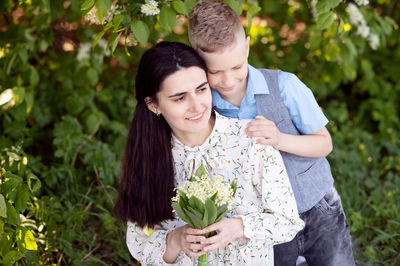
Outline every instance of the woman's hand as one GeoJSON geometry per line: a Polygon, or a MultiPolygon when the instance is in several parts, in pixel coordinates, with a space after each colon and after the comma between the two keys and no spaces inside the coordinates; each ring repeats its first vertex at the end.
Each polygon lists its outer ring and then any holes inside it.
{"type": "Polygon", "coordinates": [[[196,233],[200,230],[193,229],[187,225],[185,225],[174,230],[170,232],[167,236],[167,245],[166,250],[163,257],[164,261],[168,263],[173,263],[178,256],[180,251],[183,251],[187,255],[191,257],[199,257],[207,252],[202,250],[204,246],[201,242],[203,242],[207,239],[199,233],[196,233]]]}
{"type": "Polygon", "coordinates": [[[216,235],[205,239],[200,243],[204,244],[203,251],[205,252],[217,249],[222,247],[226,247],[230,242],[237,238],[245,237],[244,234],[244,229],[243,222],[241,218],[227,218],[223,217],[220,221],[209,226],[201,230],[195,230],[195,234],[204,234],[209,233],[215,231],[216,235]]]}

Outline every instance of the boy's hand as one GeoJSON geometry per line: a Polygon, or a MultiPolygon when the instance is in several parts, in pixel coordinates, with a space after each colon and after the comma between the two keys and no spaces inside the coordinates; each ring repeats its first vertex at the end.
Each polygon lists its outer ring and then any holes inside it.
{"type": "Polygon", "coordinates": [[[279,147],[280,132],[273,121],[269,120],[268,120],[262,116],[256,116],[254,120],[248,123],[247,127],[245,130],[246,134],[250,137],[259,137],[259,139],[257,139],[257,143],[259,143],[265,145],[270,145],[274,147],[275,149],[279,150],[278,145],[279,147]]]}

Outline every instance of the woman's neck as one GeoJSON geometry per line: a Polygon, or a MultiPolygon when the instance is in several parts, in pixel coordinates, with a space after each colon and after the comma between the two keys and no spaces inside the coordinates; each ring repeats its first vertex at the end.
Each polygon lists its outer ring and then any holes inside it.
{"type": "Polygon", "coordinates": [[[209,122],[207,128],[203,130],[200,132],[194,133],[180,134],[176,134],[174,133],[175,136],[180,142],[189,147],[193,147],[202,145],[205,141],[211,134],[215,124],[215,113],[210,116],[209,122]]]}

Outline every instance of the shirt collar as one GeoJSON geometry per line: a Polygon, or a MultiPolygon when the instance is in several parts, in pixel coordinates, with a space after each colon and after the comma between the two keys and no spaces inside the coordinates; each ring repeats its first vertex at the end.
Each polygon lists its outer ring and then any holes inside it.
{"type": "Polygon", "coordinates": [[[269,89],[266,81],[264,76],[261,72],[261,71],[257,69],[250,65],[248,65],[249,78],[248,79],[247,92],[251,91],[251,95],[248,96],[253,96],[257,94],[269,94],[269,89]]]}
{"type": "Polygon", "coordinates": [[[201,165],[203,165],[208,173],[209,175],[213,169],[219,169],[223,164],[221,156],[219,156],[218,151],[223,148],[221,145],[221,140],[222,134],[226,134],[224,132],[227,126],[226,119],[220,115],[215,111],[215,123],[212,131],[210,135],[204,142],[202,145],[191,147],[185,145],[181,142],[172,134],[172,150],[182,151],[185,155],[184,169],[186,178],[190,178],[195,172],[197,168],[201,165]]]}

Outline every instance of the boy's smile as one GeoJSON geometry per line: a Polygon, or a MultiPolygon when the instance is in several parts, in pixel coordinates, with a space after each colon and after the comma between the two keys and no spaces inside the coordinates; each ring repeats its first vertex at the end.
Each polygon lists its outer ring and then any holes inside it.
{"type": "Polygon", "coordinates": [[[210,86],[216,90],[217,90],[221,97],[236,106],[239,107],[242,100],[244,98],[247,86],[248,68],[249,41],[249,37],[242,39],[242,36],[238,36],[235,42],[224,50],[210,53],[198,51],[199,55],[204,59],[207,65],[208,71],[207,75],[210,86]]]}

